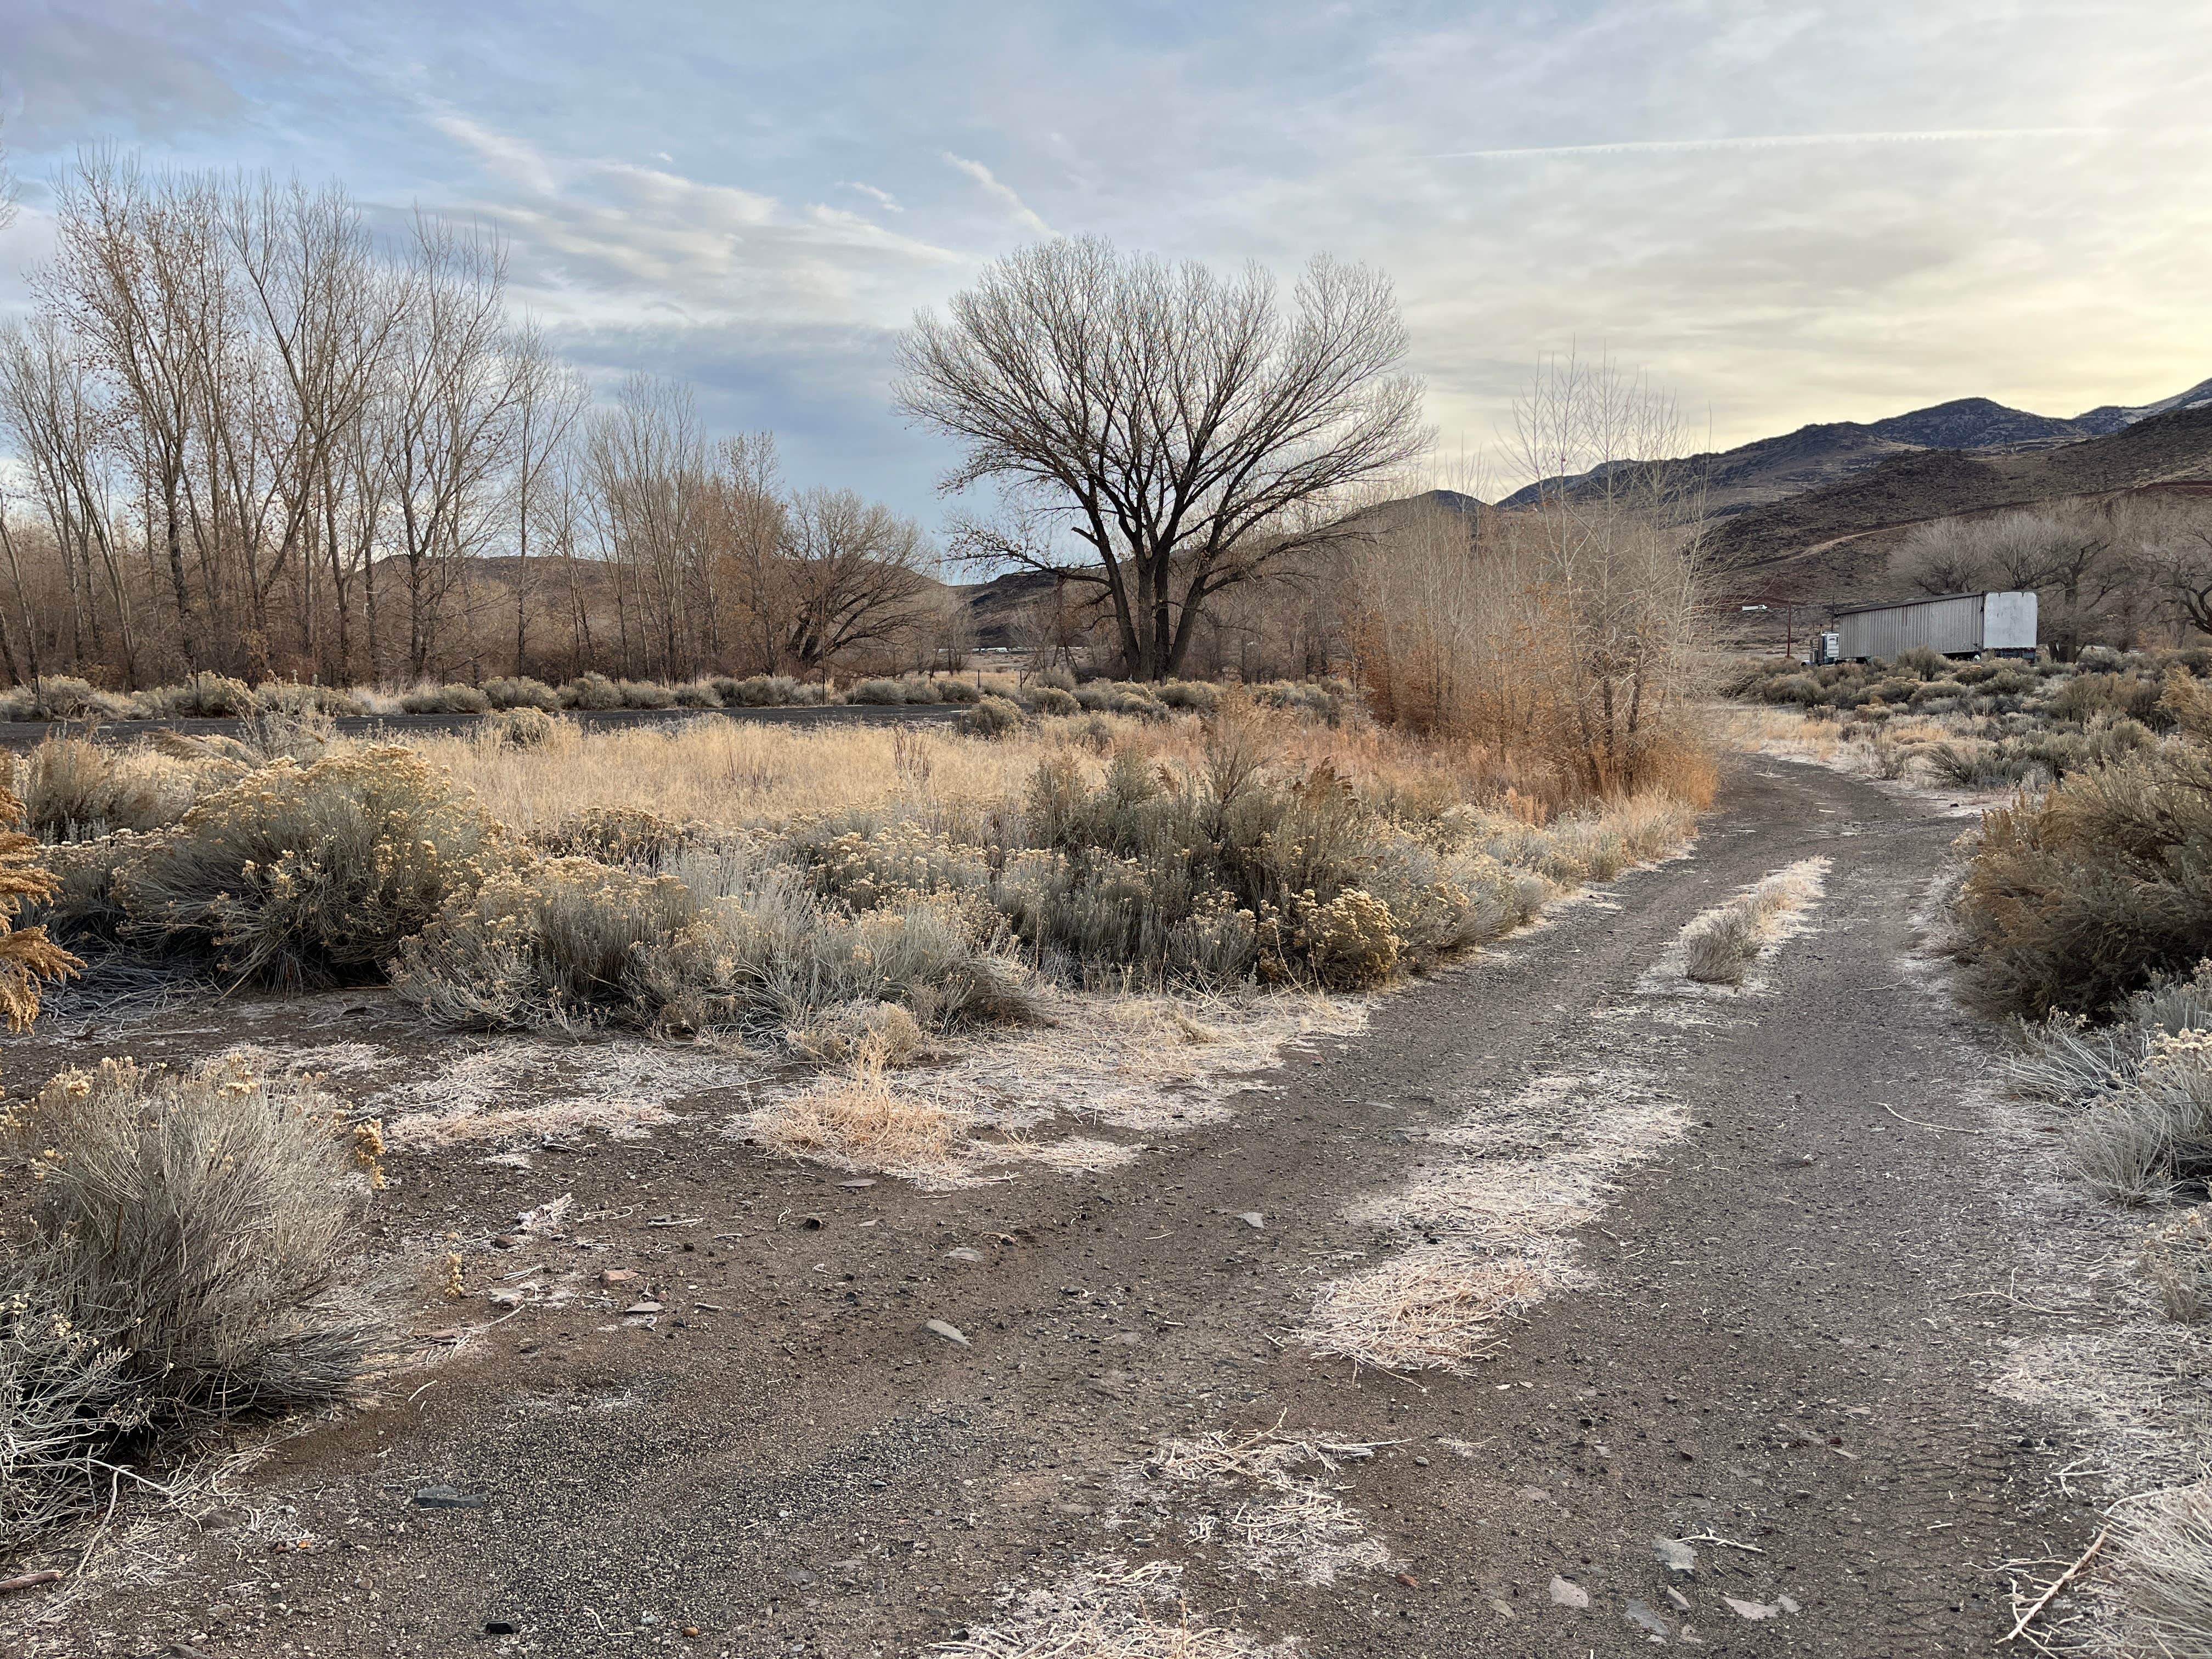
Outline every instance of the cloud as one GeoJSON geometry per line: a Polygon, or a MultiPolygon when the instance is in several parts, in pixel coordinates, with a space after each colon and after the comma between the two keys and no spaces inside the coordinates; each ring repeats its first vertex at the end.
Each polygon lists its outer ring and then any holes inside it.
{"type": "Polygon", "coordinates": [[[948,150],[943,154],[945,161],[975,181],[988,194],[1002,204],[1014,221],[1039,237],[1050,238],[1056,234],[1049,225],[1026,204],[1015,191],[996,178],[991,170],[981,162],[960,156],[948,150]]]}
{"type": "Polygon", "coordinates": [[[518,291],[550,321],[587,327],[634,325],[647,319],[668,329],[742,320],[765,335],[818,325],[891,325],[942,290],[947,272],[969,263],[958,252],[890,231],[856,213],[821,204],[793,207],[767,193],[620,161],[554,156],[527,140],[459,115],[440,111],[430,117],[433,126],[463,144],[498,191],[465,193],[452,205],[495,229],[508,244],[518,291]]]}
{"type": "Polygon", "coordinates": [[[839,187],[862,194],[886,210],[893,212],[904,212],[904,209],[892,194],[871,185],[854,181],[843,181],[839,187]]]}

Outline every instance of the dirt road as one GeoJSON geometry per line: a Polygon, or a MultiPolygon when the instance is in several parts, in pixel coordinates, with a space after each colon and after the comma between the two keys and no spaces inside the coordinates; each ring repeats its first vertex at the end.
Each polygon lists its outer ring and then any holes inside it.
{"type": "Polygon", "coordinates": [[[1192,1615],[1316,1656],[1583,1656],[1694,1644],[1714,1655],[1911,1656],[1985,1651],[2010,1622],[2000,1562],[2078,1554],[2083,1518],[2052,1501],[2044,1429],[1984,1390],[2006,1334],[2004,1183],[1972,1138],[1913,1126],[1961,1122],[1955,1096],[1981,1064],[1975,1037],[1914,951],[1913,915],[1960,823],[1832,773],[1755,760],[1739,763],[1692,856],[1633,875],[1479,961],[1377,1003],[1364,1034],[1298,1052],[1227,1122],[1165,1144],[1107,1176],[1024,1177],[940,1196],[770,1161],[720,1133],[726,1098],[643,1140],[601,1142],[528,1171],[407,1168],[386,1221],[393,1234],[477,1233],[567,1188],[614,1266],[663,1306],[648,1328],[585,1309],[525,1309],[443,1367],[421,1391],[292,1441],[161,1583],[94,1598],[54,1638],[62,1651],[143,1653],[185,1638],[206,1653],[915,1655],[1012,1615],[994,1601],[1170,1562],[1192,1615]],[[1377,1231],[1375,1205],[1458,1158],[1523,1159],[1534,1193],[1612,1128],[1642,1144],[1608,1155],[1619,1190],[1572,1243],[1582,1285],[1536,1303],[1468,1375],[1402,1378],[1315,1357],[1295,1339],[1320,1285],[1407,1245],[1377,1231]],[[1655,969],[1693,914],[1784,864],[1828,857],[1826,896],[1750,992],[1687,996],[1655,969]],[[1214,1477],[1158,1449],[1282,1431],[1319,1456],[1274,1442],[1214,1477]],[[1689,1540],[1694,1571],[1669,1574],[1656,1540],[1689,1540]],[[1501,1114],[1513,1133],[1470,1140],[1466,1130],[1501,1114]]]}

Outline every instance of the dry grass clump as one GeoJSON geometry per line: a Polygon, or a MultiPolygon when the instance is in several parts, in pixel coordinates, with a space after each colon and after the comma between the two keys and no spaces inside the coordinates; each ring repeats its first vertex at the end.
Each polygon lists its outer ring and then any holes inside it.
{"type": "Polygon", "coordinates": [[[1331,1282],[1319,1291],[1302,1334],[1314,1351],[1385,1370],[1460,1369],[1469,1362],[1490,1357],[1504,1344],[1498,1327],[1541,1298],[1550,1281],[1535,1265],[1515,1256],[1484,1257],[1456,1249],[1413,1252],[1372,1269],[1331,1282]]]}
{"type": "Polygon", "coordinates": [[[2078,1017],[2054,1015],[2039,1025],[2021,1027],[2021,1048],[1999,1068],[2012,1091],[2059,1113],[2076,1172],[2102,1199],[2130,1206],[2167,1202],[2182,1191],[2203,1188],[2212,1178],[2212,961],[2206,961],[2189,978],[2162,979],[2128,1000],[2118,1018],[2104,1028],[2093,1028],[2078,1017]]]}
{"type": "Polygon", "coordinates": [[[540,848],[556,856],[581,856],[611,865],[636,865],[659,867],[669,857],[701,837],[698,826],[672,820],[645,808],[623,805],[593,805],[532,837],[540,848]]]}
{"type": "Polygon", "coordinates": [[[957,1165],[972,1120],[936,1101],[901,1093],[891,1085],[880,1055],[865,1052],[843,1073],[776,1100],[748,1119],[749,1138],[787,1155],[811,1157],[844,1167],[908,1176],[947,1176],[957,1165]]]}
{"type": "Polygon", "coordinates": [[[1738,985],[1766,945],[1780,935],[1786,923],[1819,896],[1829,860],[1819,857],[1802,860],[1766,877],[1730,901],[1702,914],[1686,927],[1681,936],[1686,977],[1700,983],[1738,985]]]}
{"type": "Polygon", "coordinates": [[[2138,1266],[2158,1291],[2166,1316],[2178,1323],[2201,1324],[2212,1309],[2212,1206],[2200,1205],[2191,1207],[2179,1218],[2148,1230],[2138,1247],[2138,1266]]]}
{"type": "Polygon", "coordinates": [[[82,738],[50,736],[18,766],[27,828],[41,840],[58,842],[92,839],[118,830],[144,831],[165,827],[183,816],[201,791],[204,780],[200,770],[155,749],[120,750],[82,738]]]}
{"type": "Polygon", "coordinates": [[[1162,1442],[1148,1469],[1168,1480],[1213,1488],[1257,1486],[1258,1498],[1238,1498],[1227,1509],[1212,1508],[1191,1520],[1187,1531],[1194,1542],[1223,1544],[1238,1564],[1264,1578],[1286,1575],[1304,1585],[1327,1585],[1345,1571],[1387,1568],[1392,1558],[1326,1477],[1336,1474],[1341,1459],[1372,1455],[1370,1447],[1346,1445],[1323,1437],[1267,1431],[1237,1440],[1218,1431],[1194,1439],[1170,1438],[1162,1442]],[[1299,1474],[1308,1465],[1318,1466],[1320,1475],[1299,1474]]]}
{"type": "Polygon", "coordinates": [[[995,1618],[971,1626],[962,1638],[934,1645],[934,1651],[979,1659],[1251,1659],[1260,1651],[1249,1639],[1230,1629],[1194,1624],[1176,1589],[1182,1569],[1160,1560],[1133,1565],[1108,1558],[1079,1560],[1066,1578],[1036,1587],[1014,1587],[1000,1594],[995,1618]]]}
{"type": "Polygon", "coordinates": [[[92,1072],[66,1072],[0,1121],[7,1208],[0,1262],[0,1547],[19,1547],[41,1529],[108,1502],[133,1461],[172,1451],[243,1417],[314,1406],[348,1397],[366,1370],[376,1327],[361,1313],[333,1304],[340,1267],[356,1249],[374,1150],[362,1151],[337,1103],[301,1081],[264,1079],[235,1060],[178,1074],[110,1060],[92,1072]]]}
{"type": "Polygon", "coordinates": [[[154,949],[201,957],[236,979],[291,985],[326,984],[374,975],[402,941],[421,930],[454,891],[475,886],[499,840],[493,823],[437,769],[406,748],[374,746],[331,754],[303,766],[288,757],[207,796],[175,824],[133,843],[112,871],[111,887],[125,940],[154,949]]]}
{"type": "Polygon", "coordinates": [[[2198,1483],[2137,1499],[2129,1505],[2121,1534],[2124,1559],[2121,1583],[2133,1636],[2139,1639],[2141,1651],[2183,1659],[2203,1659],[2212,1653],[2212,1483],[2198,1483]]]}

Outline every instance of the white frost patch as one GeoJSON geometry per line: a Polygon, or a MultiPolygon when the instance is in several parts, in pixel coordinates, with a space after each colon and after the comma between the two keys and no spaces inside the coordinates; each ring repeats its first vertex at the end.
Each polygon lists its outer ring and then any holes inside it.
{"type": "Polygon", "coordinates": [[[1369,1015],[1364,1001],[1287,992],[1204,1002],[1159,995],[1109,997],[1058,993],[1044,1003],[1047,1026],[1031,1031],[961,1036],[945,1045],[939,1061],[890,1073],[816,1079],[779,1091],[729,1120],[726,1132],[842,1169],[901,1176],[939,1190],[1008,1178],[993,1169],[1028,1166],[1067,1173],[1090,1173],[1131,1163],[1145,1146],[1068,1130],[1085,1126],[1133,1135],[1172,1135],[1229,1119],[1237,1096],[1266,1088],[1249,1074],[1281,1065],[1285,1046],[1303,1040],[1349,1036],[1364,1028],[1369,1015]]]}
{"type": "Polygon", "coordinates": [[[1310,1586],[1328,1586],[1342,1572],[1390,1569],[1396,1559],[1340,1496],[1350,1489],[1330,1480],[1344,1462],[1373,1455],[1373,1447],[1338,1443],[1323,1437],[1265,1433],[1237,1443],[1217,1432],[1195,1439],[1164,1440],[1151,1468],[1171,1483],[1196,1489],[1212,1501],[1186,1516],[1185,1531],[1193,1542],[1222,1545],[1234,1562],[1265,1579],[1285,1577],[1310,1586]]]}
{"type": "Polygon", "coordinates": [[[988,1659],[1262,1659],[1265,1655],[1287,1659],[1297,1650],[1294,1639],[1263,1649],[1240,1632],[1194,1620],[1179,1590],[1181,1568],[1160,1560],[1135,1565],[1109,1555],[1079,1559],[1066,1576],[1034,1583],[1023,1580],[1000,1589],[994,1601],[994,1618],[970,1626],[963,1638],[936,1645],[932,1651],[988,1659]]]}
{"type": "Polygon", "coordinates": [[[368,1103],[387,1114],[386,1139],[396,1147],[472,1141],[521,1141],[593,1131],[632,1139],[674,1117],[670,1106],[696,1094],[740,1086],[759,1075],[758,1065],[706,1045],[678,1047],[630,1039],[574,1045],[513,1036],[477,1046],[427,1078],[381,1091],[368,1103]]]}
{"type": "Polygon", "coordinates": [[[1595,1218],[1616,1191],[1621,1170],[1651,1156],[1682,1131],[1686,1114],[1641,1066],[1620,1066],[1589,1073],[1540,1077],[1503,1105],[1478,1101],[1455,1123],[1422,1143],[1437,1158],[1404,1186],[1370,1194],[1348,1208],[1347,1218],[1403,1247],[1387,1260],[1326,1284],[1316,1294],[1299,1338],[1316,1351],[1387,1370],[1462,1370],[1503,1347],[1505,1325],[1547,1297],[1586,1284],[1571,1234],[1595,1218]]]}

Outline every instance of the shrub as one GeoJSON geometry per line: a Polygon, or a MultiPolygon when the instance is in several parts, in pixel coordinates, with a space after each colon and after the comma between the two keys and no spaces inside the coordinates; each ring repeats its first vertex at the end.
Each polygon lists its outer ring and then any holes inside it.
{"type": "Polygon", "coordinates": [[[575,1027],[617,1020],[646,1026],[658,1023],[664,1006],[641,978],[646,951],[666,951],[675,935],[699,921],[701,908],[689,888],[672,878],[612,866],[586,857],[558,857],[502,871],[448,904],[415,936],[399,942],[392,975],[394,988],[438,1018],[466,1027],[575,1027]]]}
{"type": "Polygon", "coordinates": [[[675,695],[670,688],[657,682],[623,679],[615,683],[615,690],[618,701],[614,706],[630,709],[655,709],[673,707],[676,702],[675,695]]]}
{"type": "Polygon", "coordinates": [[[289,985],[331,983],[369,975],[404,939],[422,927],[453,892],[474,887],[496,844],[496,828],[472,799],[456,794],[447,775],[405,747],[374,746],[301,764],[280,761],[203,799],[176,824],[144,839],[114,872],[112,890],[125,917],[120,934],[131,942],[210,957],[218,969],[238,978],[289,985]]]}
{"type": "Polygon", "coordinates": [[[2033,763],[1994,743],[1975,740],[1946,740],[1926,746],[1920,752],[1933,771],[1944,779],[1964,787],[1998,787],[2021,781],[2033,768],[2033,763]]]}
{"type": "Polygon", "coordinates": [[[1220,702],[1220,692],[1218,687],[1204,682],[1172,680],[1163,683],[1158,689],[1158,700],[1167,707],[1206,714],[1215,713],[1220,702]]]}
{"type": "Polygon", "coordinates": [[[972,705],[982,700],[987,696],[981,687],[973,682],[949,677],[932,681],[938,694],[938,700],[945,703],[972,705]]]}
{"type": "Polygon", "coordinates": [[[22,817],[21,804],[10,791],[0,787],[0,1013],[13,1031],[26,1030],[40,1012],[42,983],[63,980],[82,966],[82,962],[51,941],[44,927],[18,925],[26,905],[48,901],[59,888],[59,876],[40,862],[42,850],[33,838],[13,827],[22,817]]]}
{"type": "Polygon", "coordinates": [[[489,717],[484,729],[490,740],[498,746],[526,750],[543,747],[555,741],[566,724],[559,717],[533,705],[517,705],[501,709],[489,717]]]}
{"type": "Polygon", "coordinates": [[[544,682],[530,677],[496,677],[484,681],[480,689],[494,710],[532,709],[550,712],[562,708],[561,692],[544,682]]]}
{"type": "Polygon", "coordinates": [[[494,705],[485,692],[475,687],[457,684],[418,687],[403,695],[398,701],[402,712],[412,714],[481,714],[489,712],[494,705]]]}
{"type": "Polygon", "coordinates": [[[129,702],[100,690],[85,679],[67,676],[44,676],[9,691],[6,700],[5,717],[30,720],[74,720],[109,717],[126,711],[129,702]]]}
{"type": "Polygon", "coordinates": [[[1397,965],[1401,945],[1389,906],[1359,888],[1343,890],[1326,905],[1305,905],[1294,939],[1315,979],[1326,988],[1344,990],[1363,990],[1385,982],[1397,965]]]}
{"type": "Polygon", "coordinates": [[[27,920],[40,922],[57,938],[73,945],[111,945],[118,943],[126,917],[112,890],[116,872],[142,849],[149,837],[125,830],[94,839],[65,843],[46,848],[45,860],[57,883],[51,891],[29,901],[23,910],[27,920]]]}
{"type": "Polygon", "coordinates": [[[2185,970],[2212,951],[2212,751],[2189,741],[2172,740],[2115,763],[2069,775],[2040,799],[1990,811],[1974,839],[1970,866],[1954,908],[1952,949],[1960,963],[1961,994],[1981,1012],[2041,1017],[2054,1011],[2101,1017],[2159,974],[2185,970]]]}
{"type": "Polygon", "coordinates": [[[559,694],[563,707],[592,711],[612,710],[624,707],[622,690],[609,678],[594,671],[580,676],[561,687],[559,694]]]}
{"type": "Polygon", "coordinates": [[[1888,665],[1893,674],[1912,676],[1922,681],[1931,681],[1949,672],[1951,666],[1949,660],[1943,653],[1926,647],[1914,647],[1899,653],[1888,665]]]}
{"type": "Polygon", "coordinates": [[[253,714],[262,717],[310,718],[360,714],[368,712],[359,699],[348,691],[337,688],[301,684],[295,681],[269,682],[253,690],[253,714]]]}
{"type": "Polygon", "coordinates": [[[698,836],[697,827],[673,821],[644,808],[601,805],[571,817],[538,838],[542,848],[555,856],[580,856],[611,864],[659,865],[698,836]]]}
{"type": "Polygon", "coordinates": [[[990,739],[1004,738],[1018,731],[1024,722],[1024,716],[1018,704],[997,696],[986,696],[962,714],[958,724],[963,734],[990,739]]]}
{"type": "Polygon", "coordinates": [[[255,694],[243,681],[204,671],[192,673],[180,684],[138,694],[149,714],[188,717],[244,717],[255,712],[255,694]]]}
{"type": "Polygon", "coordinates": [[[761,675],[740,680],[721,677],[711,682],[726,708],[785,706],[805,701],[819,701],[819,688],[805,688],[792,677],[761,675]],[[801,695],[811,689],[816,694],[811,700],[801,695]]]}
{"type": "Polygon", "coordinates": [[[1036,676],[1035,684],[1037,687],[1055,690],[1072,696],[1077,690],[1078,682],[1072,670],[1065,666],[1057,665],[1048,668],[1036,676]]]}
{"type": "Polygon", "coordinates": [[[848,1002],[896,1002],[929,1027],[1028,1018],[1032,1001],[1022,968],[996,948],[997,917],[954,896],[907,894],[856,915],[816,897],[802,872],[752,845],[678,854],[659,877],[571,857],[503,872],[449,905],[419,936],[404,942],[392,969],[394,987],[438,1018],[480,1028],[610,1024],[662,1030],[739,1029],[769,1036],[848,1002]]]}
{"type": "Polygon", "coordinates": [[[1315,682],[1285,681],[1263,684],[1254,689],[1253,696],[1261,705],[1296,711],[1322,720],[1333,726],[1340,721],[1348,697],[1328,685],[1315,682]]]}
{"type": "Polygon", "coordinates": [[[1042,716],[1065,716],[1080,712],[1082,707],[1073,692],[1053,684],[1041,684],[1030,692],[1029,702],[1033,712],[1042,716]]]}
{"type": "Polygon", "coordinates": [[[716,709],[723,707],[719,694],[710,684],[696,680],[672,688],[673,702],[676,707],[696,709],[716,709]]]}
{"type": "Polygon", "coordinates": [[[2155,678],[2108,672],[2081,672],[2069,678],[2048,702],[2047,711],[2053,719],[2087,723],[2102,715],[2123,715],[2144,723],[2168,724],[2160,708],[2164,688],[2155,678]]]}
{"type": "Polygon", "coordinates": [[[1210,732],[1204,774],[1182,781],[1161,778],[1135,750],[1116,753],[1097,787],[1086,787],[1073,757],[1056,756],[1042,765],[1031,784],[1022,851],[1007,858],[992,884],[992,898],[1032,951],[1052,952],[1085,975],[1135,968],[1154,979],[1186,976],[1216,984],[1230,971],[1357,989],[1402,966],[1423,966],[1523,919],[1534,897],[1495,860],[1472,848],[1426,843],[1361,802],[1345,780],[1325,764],[1291,781],[1265,775],[1253,732],[1239,721],[1221,721],[1210,732]]]}
{"type": "Polygon", "coordinates": [[[23,769],[23,801],[27,828],[41,840],[53,842],[92,839],[118,829],[146,830],[175,822],[190,807],[197,787],[192,770],[150,755],[130,756],[85,738],[49,737],[27,757],[23,769]]]}
{"type": "Polygon", "coordinates": [[[374,1132],[356,1137],[337,1104],[308,1084],[263,1079],[234,1057],[193,1073],[145,1072],[125,1060],[63,1074],[0,1122],[0,1147],[21,1198],[0,1276],[0,1550],[15,1551],[52,1524],[97,1510],[114,1488],[111,1470],[136,1451],[175,1449],[244,1417],[325,1405],[351,1395],[367,1368],[377,1328],[364,1309],[338,1307],[331,1291],[356,1249],[374,1170],[374,1132]]]}

